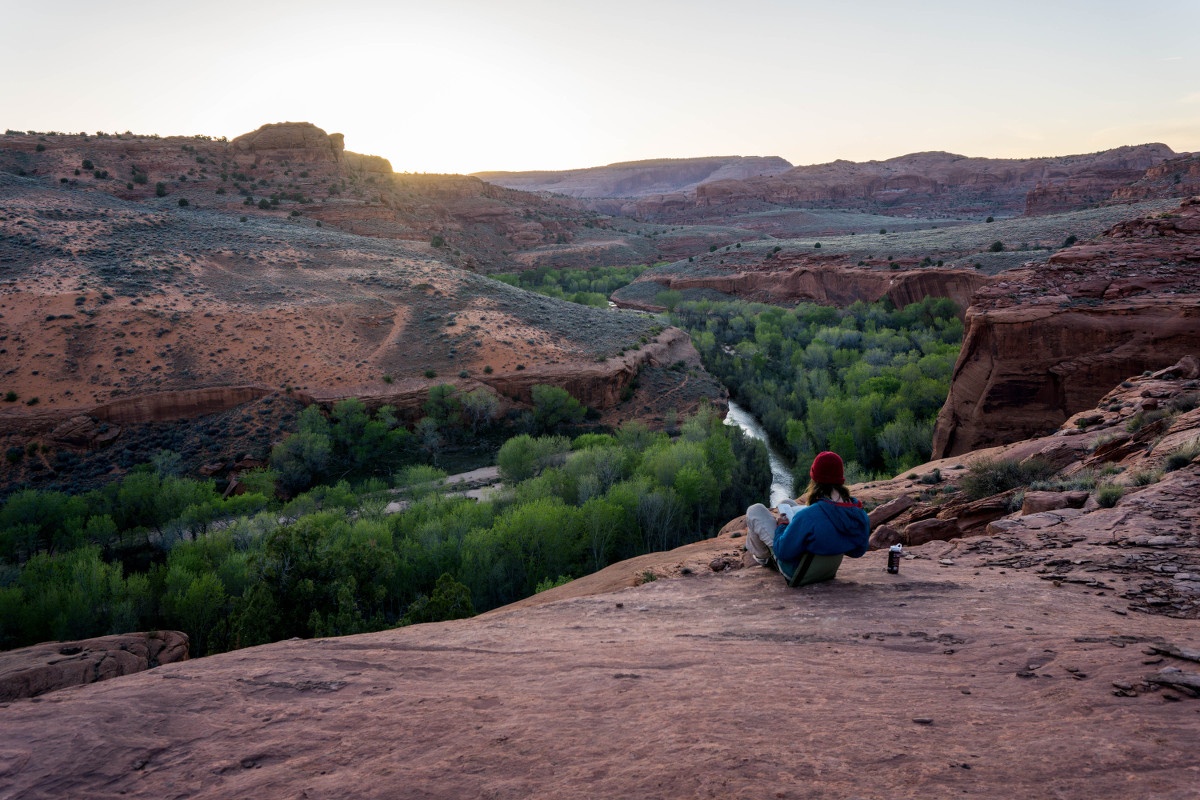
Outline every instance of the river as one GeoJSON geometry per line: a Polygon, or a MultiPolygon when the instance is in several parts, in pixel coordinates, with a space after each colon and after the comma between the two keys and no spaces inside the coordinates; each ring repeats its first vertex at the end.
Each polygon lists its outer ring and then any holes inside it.
{"type": "Polygon", "coordinates": [[[769,441],[765,430],[753,415],[731,399],[728,404],[729,410],[725,421],[725,425],[735,425],[748,435],[763,442],[767,449],[772,475],[769,506],[776,507],[781,500],[793,498],[793,473],[787,462],[773,447],[769,441]]]}

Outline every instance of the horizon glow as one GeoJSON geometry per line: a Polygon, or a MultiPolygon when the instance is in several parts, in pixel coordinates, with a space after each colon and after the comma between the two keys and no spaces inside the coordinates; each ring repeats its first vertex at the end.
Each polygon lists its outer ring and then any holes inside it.
{"type": "Polygon", "coordinates": [[[11,37],[0,57],[7,79],[0,86],[0,124],[13,129],[236,137],[269,122],[305,121],[345,135],[348,151],[385,156],[397,172],[450,172],[562,170],[649,159],[729,155],[781,156],[793,164],[882,160],[913,152],[940,150],[971,156],[1018,158],[1077,154],[1157,141],[1179,152],[1200,151],[1200,94],[1192,77],[1200,72],[1200,2],[1167,0],[1139,18],[1124,3],[1016,0],[1003,5],[944,0],[899,4],[875,0],[838,4],[783,0],[610,2],[601,7],[567,0],[347,2],[336,7],[305,0],[282,5],[214,0],[199,7],[120,0],[99,6],[74,0],[46,5],[2,0],[11,37]]]}

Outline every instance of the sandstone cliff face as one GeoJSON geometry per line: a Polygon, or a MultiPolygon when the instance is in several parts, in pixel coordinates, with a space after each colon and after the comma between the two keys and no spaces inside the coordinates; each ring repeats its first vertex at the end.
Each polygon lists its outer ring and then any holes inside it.
{"type": "MultiPolygon", "coordinates": [[[[779,175],[738,180],[714,180],[697,186],[688,207],[746,209],[762,206],[852,207],[896,213],[949,213],[968,214],[1021,213],[1025,208],[1027,194],[1040,184],[1052,185],[1088,174],[1110,182],[1102,193],[1107,199],[1122,175],[1130,181],[1175,154],[1163,144],[1147,144],[1087,155],[1026,159],[971,158],[943,152],[917,153],[883,161],[859,163],[839,160],[828,164],[797,167],[779,175]]],[[[684,207],[675,199],[654,203],[650,197],[636,205],[636,212],[644,218],[666,221],[676,217],[684,207]]]]}
{"type": "Polygon", "coordinates": [[[1094,404],[1113,384],[1130,374],[1166,367],[1185,354],[1200,351],[1200,198],[1184,202],[1177,212],[1118,224],[1096,242],[1059,251],[1042,267],[1006,272],[999,281],[980,289],[967,313],[967,334],[954,373],[950,394],[939,416],[934,439],[934,457],[948,456],[1021,438],[1056,427],[1070,415],[1094,404]]]}
{"type": "Polygon", "coordinates": [[[161,422],[192,418],[230,409],[272,393],[273,389],[260,386],[239,387],[202,387],[180,392],[168,392],[148,394],[104,404],[91,409],[89,414],[100,421],[119,425],[144,422],[161,422]]]}
{"type": "Polygon", "coordinates": [[[1139,180],[1146,171],[1134,168],[1130,169],[1100,169],[1037,184],[1026,196],[1024,214],[1029,215],[1042,215],[1059,213],[1103,203],[1109,200],[1123,188],[1139,180]]]}
{"type": "Polygon", "coordinates": [[[251,153],[263,157],[282,159],[292,159],[304,162],[328,161],[335,162],[340,158],[344,150],[344,140],[341,134],[328,134],[320,128],[310,123],[283,122],[263,125],[255,131],[237,137],[230,141],[231,147],[236,151],[251,153]]]}
{"type": "Polygon", "coordinates": [[[733,263],[717,266],[706,264],[706,274],[655,272],[614,293],[613,300],[622,306],[660,312],[663,308],[651,298],[660,290],[711,290],[742,299],[783,305],[810,302],[822,305],[847,306],[857,301],[874,302],[886,297],[899,307],[930,297],[947,297],[965,309],[976,290],[989,282],[990,278],[974,271],[949,269],[922,269],[888,270],[850,267],[839,257],[785,256],[754,264],[733,263]],[[658,287],[647,292],[646,284],[658,287]]]}
{"type": "Polygon", "coordinates": [[[1114,190],[1112,197],[1113,201],[1135,201],[1144,199],[1165,198],[1200,195],[1200,154],[1190,154],[1169,160],[1147,170],[1137,181],[1114,190]]]}

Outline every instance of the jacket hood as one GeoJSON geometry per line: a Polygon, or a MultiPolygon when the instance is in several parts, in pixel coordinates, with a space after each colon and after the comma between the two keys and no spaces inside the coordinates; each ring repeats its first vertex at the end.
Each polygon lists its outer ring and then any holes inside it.
{"type": "Polygon", "coordinates": [[[835,533],[849,544],[859,545],[865,534],[869,535],[869,523],[865,523],[865,513],[862,508],[861,502],[854,500],[847,502],[838,502],[823,497],[817,502],[817,506],[835,533]]]}

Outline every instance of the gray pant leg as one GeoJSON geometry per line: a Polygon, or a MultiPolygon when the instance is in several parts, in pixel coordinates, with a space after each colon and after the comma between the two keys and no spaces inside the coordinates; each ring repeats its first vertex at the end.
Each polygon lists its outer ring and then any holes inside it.
{"type": "Polygon", "coordinates": [[[753,555],[761,560],[765,560],[773,556],[772,549],[775,531],[777,524],[775,515],[763,504],[757,503],[747,509],[746,513],[748,532],[746,544],[748,551],[753,555]]]}

